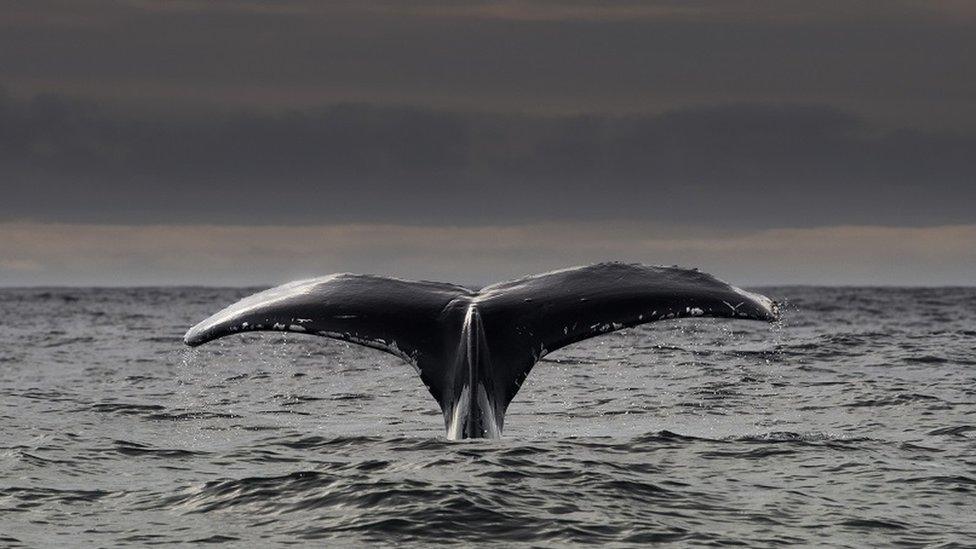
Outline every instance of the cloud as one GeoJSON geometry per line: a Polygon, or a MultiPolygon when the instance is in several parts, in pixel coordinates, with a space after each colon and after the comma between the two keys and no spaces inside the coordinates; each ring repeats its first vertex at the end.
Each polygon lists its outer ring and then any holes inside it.
{"type": "MultiPolygon", "coordinates": [[[[419,245],[427,238],[471,264],[470,272],[497,275],[598,258],[607,252],[654,261],[711,261],[737,272],[795,281],[815,272],[843,280],[904,280],[911,269],[894,256],[884,260],[899,267],[889,277],[873,258],[861,273],[858,260],[892,248],[923,261],[925,248],[963,241],[947,227],[976,224],[976,101],[974,4],[963,0],[811,1],[802,0],[598,2],[594,0],[361,2],[222,0],[36,0],[0,10],[0,67],[8,94],[0,93],[0,223],[27,222],[49,248],[68,241],[93,258],[44,255],[1,241],[0,275],[8,280],[113,280],[186,280],[209,275],[184,262],[182,251],[202,238],[213,246],[193,257],[218,273],[213,280],[250,281],[287,274],[274,266],[297,265],[315,272],[337,268],[423,273],[428,264],[397,252],[403,247],[429,259],[431,272],[453,273],[438,252],[419,245]],[[835,259],[847,238],[856,243],[843,271],[795,256],[803,276],[769,260],[762,250],[776,250],[776,258],[817,249],[816,238],[838,240],[816,253],[835,259]],[[329,246],[288,252],[292,245],[261,241],[261,255],[247,255],[248,228],[289,241],[322,238],[329,246]],[[166,254],[154,254],[151,240],[131,241],[110,227],[126,227],[135,235],[170,243],[166,254]],[[132,256],[111,256],[104,239],[126,242],[132,256]],[[731,239],[744,237],[763,246],[731,252],[731,239]],[[637,248],[632,226],[659,244],[637,248]],[[368,233],[389,244],[401,233],[411,236],[402,246],[373,243],[368,233]],[[248,260],[261,267],[245,275],[233,270],[248,260]],[[924,247],[905,249],[917,229],[924,247]],[[866,227],[889,227],[873,242],[866,227]],[[173,236],[181,224],[189,227],[180,246],[173,236]],[[560,246],[568,240],[584,249],[575,255],[560,246]],[[490,231],[510,248],[495,250],[490,231]],[[461,237],[473,240],[470,249],[453,245],[461,237]],[[322,261],[303,264],[305,252],[322,261]],[[212,263],[226,251],[225,267],[212,263]],[[219,238],[221,224],[233,235],[219,238]]],[[[958,280],[969,255],[939,255],[945,266],[918,273],[928,281],[958,280]]]]}
{"type": "Polygon", "coordinates": [[[895,126],[974,128],[976,115],[971,97],[976,81],[971,52],[976,48],[973,2],[959,1],[890,0],[862,2],[783,0],[736,2],[712,0],[634,2],[560,1],[371,2],[147,0],[135,1],[39,0],[13,3],[0,12],[0,65],[5,82],[19,93],[57,91],[125,101],[134,108],[154,101],[176,109],[176,102],[198,109],[248,106],[306,107],[325,102],[405,103],[440,109],[561,114],[655,112],[719,102],[807,102],[828,104],[895,126]]]}
{"type": "Polygon", "coordinates": [[[168,13],[289,15],[305,17],[323,17],[354,13],[451,18],[475,18],[523,21],[564,21],[569,20],[624,21],[638,19],[665,20],[697,20],[740,21],[744,19],[804,23],[813,21],[888,20],[928,18],[973,18],[976,10],[967,0],[876,0],[853,4],[839,0],[826,0],[812,4],[805,0],[764,0],[745,2],[730,2],[725,0],[623,0],[611,3],[595,0],[421,0],[406,3],[394,0],[382,0],[365,3],[352,0],[341,0],[324,3],[310,0],[293,0],[269,2],[254,0],[124,0],[112,3],[111,10],[105,10],[105,4],[94,0],[38,0],[32,3],[33,10],[9,10],[6,18],[18,21],[32,20],[38,23],[57,24],[65,20],[40,17],[37,13],[68,12],[80,17],[101,11],[111,13],[168,13]]]}
{"type": "Polygon", "coordinates": [[[481,284],[572,265],[612,259],[698,267],[741,284],[970,284],[976,283],[976,225],[909,228],[870,226],[847,226],[731,232],[698,227],[660,227],[649,223],[563,223],[469,227],[378,225],[284,226],[142,225],[90,225],[19,223],[0,224],[0,285],[176,284],[261,285],[339,271],[370,272],[404,277],[481,284]]]}
{"type": "Polygon", "coordinates": [[[0,220],[80,221],[96,223],[212,223],[289,224],[382,223],[462,225],[556,221],[633,220],[745,228],[847,224],[926,225],[975,222],[976,133],[880,130],[854,115],[821,105],[785,104],[727,104],[677,110],[657,115],[504,116],[403,107],[343,104],[308,110],[219,112],[191,117],[129,113],[57,95],[40,95],[28,100],[0,97],[0,178],[4,183],[0,220]]]}

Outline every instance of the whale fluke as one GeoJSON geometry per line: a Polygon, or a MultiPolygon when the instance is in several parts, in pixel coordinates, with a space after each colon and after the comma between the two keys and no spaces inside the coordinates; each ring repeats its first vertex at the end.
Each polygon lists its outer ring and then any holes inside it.
{"type": "Polygon", "coordinates": [[[616,330],[664,319],[702,316],[768,321],[778,320],[778,305],[764,296],[747,292],[696,270],[634,264],[604,263],[561,270],[492,285],[478,291],[447,283],[411,281],[368,275],[340,274],[290,283],[246,297],[191,328],[183,338],[187,345],[196,346],[227,335],[248,331],[291,331],[335,338],[383,350],[412,364],[443,411],[449,439],[500,437],[506,410],[535,363],[546,354],[576,342],[616,330]]]}

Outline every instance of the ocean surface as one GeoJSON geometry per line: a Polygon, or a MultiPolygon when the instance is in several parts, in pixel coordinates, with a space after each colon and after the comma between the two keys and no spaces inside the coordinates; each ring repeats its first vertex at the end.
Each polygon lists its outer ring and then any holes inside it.
{"type": "Polygon", "coordinates": [[[536,366],[508,411],[503,440],[446,442],[442,414],[410,366],[381,352],[323,338],[292,334],[240,335],[189,351],[180,342],[185,329],[252,290],[187,288],[0,290],[0,547],[136,546],[209,543],[246,547],[291,545],[344,546],[558,546],[584,544],[764,547],[794,544],[843,546],[976,547],[976,289],[794,288],[759,289],[786,304],[779,324],[692,319],[661,322],[605,335],[553,353],[536,366]]]}

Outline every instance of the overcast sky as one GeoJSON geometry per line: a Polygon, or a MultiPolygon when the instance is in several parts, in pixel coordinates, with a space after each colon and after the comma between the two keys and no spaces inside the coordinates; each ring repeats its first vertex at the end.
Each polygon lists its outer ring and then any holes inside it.
{"type": "Polygon", "coordinates": [[[746,284],[976,284],[976,3],[963,0],[857,2],[727,1],[360,2],[188,0],[38,0],[6,3],[0,17],[0,285],[69,284],[261,284],[334,271],[363,271],[476,283],[603,258],[697,266],[746,284]]]}

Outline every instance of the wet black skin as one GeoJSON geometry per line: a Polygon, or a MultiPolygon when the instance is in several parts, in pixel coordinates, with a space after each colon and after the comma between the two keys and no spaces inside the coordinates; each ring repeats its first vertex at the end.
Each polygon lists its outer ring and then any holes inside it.
{"type": "Polygon", "coordinates": [[[488,286],[478,291],[447,283],[409,281],[368,275],[342,274],[277,287],[238,302],[187,331],[184,341],[193,347],[237,332],[263,330],[294,331],[346,340],[390,352],[414,364],[427,388],[442,408],[449,438],[477,438],[501,436],[505,412],[535,363],[547,353],[590,337],[657,320],[695,316],[770,321],[778,319],[777,305],[763,296],[748,294],[697,270],[615,263],[606,263],[552,272],[488,286]]]}

